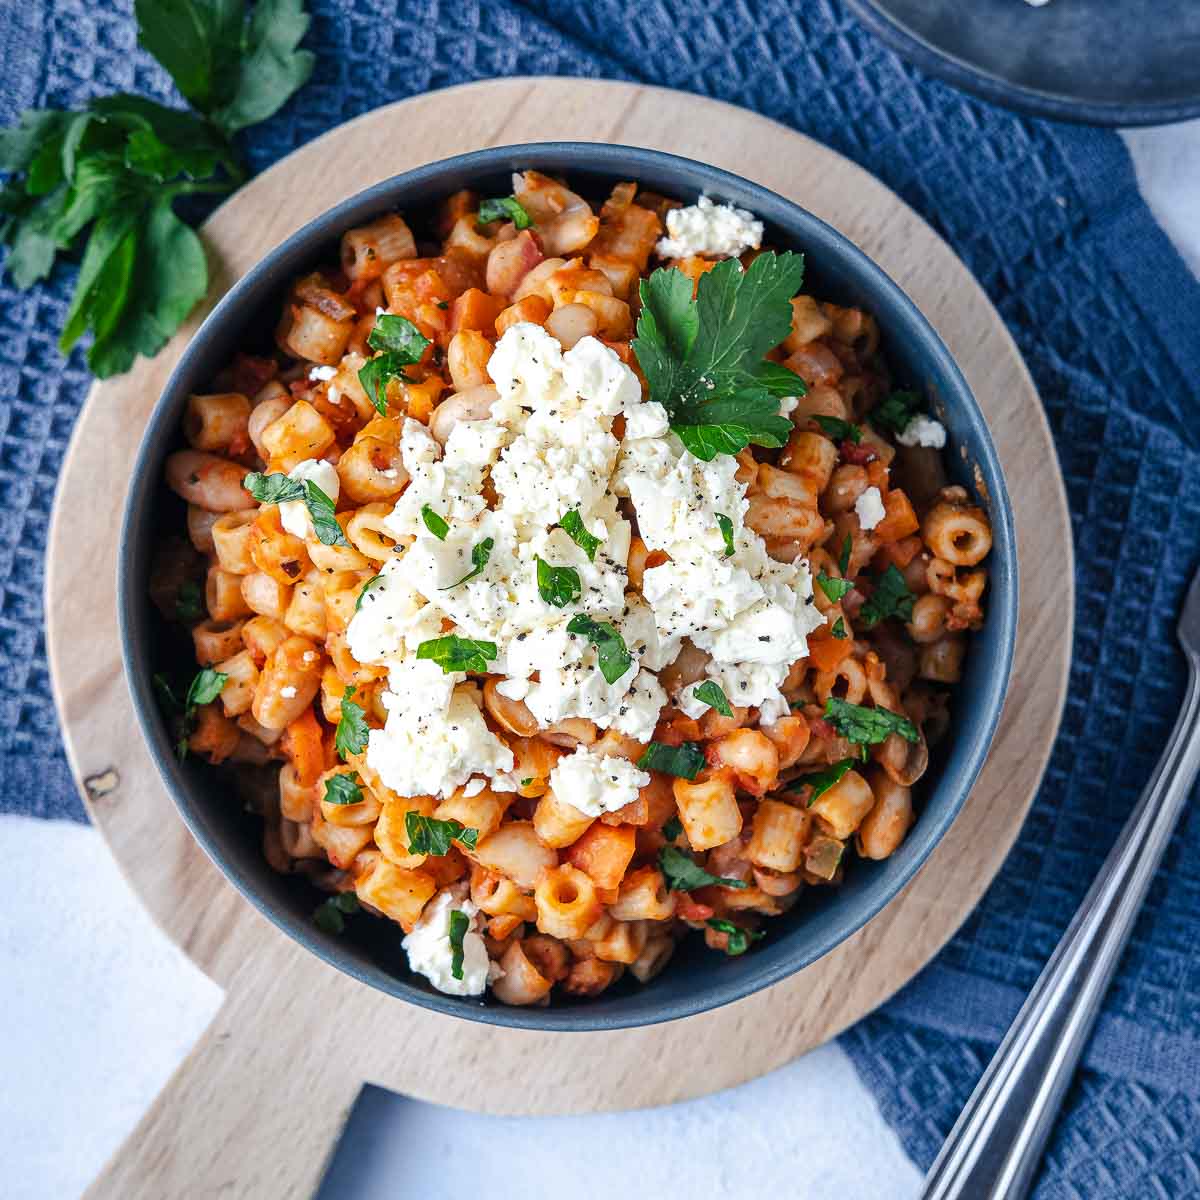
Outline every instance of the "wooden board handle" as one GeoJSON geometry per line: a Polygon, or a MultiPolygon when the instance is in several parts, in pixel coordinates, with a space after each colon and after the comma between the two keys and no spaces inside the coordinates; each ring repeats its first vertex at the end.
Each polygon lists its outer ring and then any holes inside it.
{"type": "MultiPolygon", "coordinates": [[[[308,1200],[315,1192],[364,1077],[358,1056],[339,1053],[337,1033],[346,1004],[332,993],[340,987],[335,972],[327,968],[316,974],[310,958],[304,970],[296,970],[298,951],[273,938],[272,954],[261,945],[232,982],[225,1002],[211,1026],[86,1193],[88,1200],[232,1200],[239,1197],[308,1200]],[[314,1041],[326,1040],[327,1052],[313,1053],[314,1041]]],[[[362,1043],[360,1030],[352,1037],[362,1043]]]]}

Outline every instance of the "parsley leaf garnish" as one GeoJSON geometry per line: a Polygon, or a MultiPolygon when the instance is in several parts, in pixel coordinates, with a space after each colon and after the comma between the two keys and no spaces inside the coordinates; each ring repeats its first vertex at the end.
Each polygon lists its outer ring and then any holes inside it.
{"type": "Polygon", "coordinates": [[[885,431],[896,435],[903,432],[912,418],[922,408],[922,398],[914,391],[893,391],[868,414],[872,424],[885,431]]]}
{"type": "Polygon", "coordinates": [[[873,591],[860,610],[859,617],[865,628],[872,628],[889,617],[905,621],[911,620],[915,597],[908,588],[904,576],[893,563],[877,580],[873,591]]]}
{"type": "Polygon", "coordinates": [[[846,758],[833,764],[822,771],[801,777],[793,781],[792,787],[808,785],[812,789],[805,806],[810,807],[819,797],[838,783],[850,769],[856,765],[856,759],[846,758]]]}
{"type": "Polygon", "coordinates": [[[661,831],[663,836],[667,841],[672,842],[676,840],[683,832],[682,822],[677,814],[668,820],[662,827],[661,831]]]}
{"type": "Polygon", "coordinates": [[[440,541],[444,541],[449,531],[449,524],[426,503],[421,507],[420,514],[423,522],[430,533],[440,541]]]}
{"type": "Polygon", "coordinates": [[[730,517],[722,513],[716,513],[716,518],[722,537],[725,549],[724,557],[731,557],[735,552],[735,547],[733,523],[730,517]]]}
{"type": "Polygon", "coordinates": [[[825,435],[835,441],[849,441],[854,444],[862,443],[862,431],[860,427],[842,419],[818,414],[814,414],[811,419],[817,423],[825,435]]]}
{"type": "Polygon", "coordinates": [[[839,570],[842,576],[846,576],[852,549],[852,535],[847,532],[839,557],[838,562],[839,570]]]}
{"type": "Polygon", "coordinates": [[[469,572],[453,583],[438,590],[450,590],[459,586],[478,576],[485,568],[489,560],[494,544],[493,537],[487,537],[473,547],[471,553],[473,568],[469,572]]]}
{"type": "Polygon", "coordinates": [[[416,811],[411,810],[405,813],[405,826],[411,852],[415,854],[427,854],[435,856],[443,856],[449,853],[453,841],[458,841],[469,849],[475,850],[479,834],[477,829],[464,827],[461,822],[454,819],[443,820],[425,816],[416,811]]]}
{"type": "Polygon", "coordinates": [[[383,581],[383,575],[376,575],[367,580],[363,585],[356,600],[355,611],[358,612],[361,608],[365,599],[382,585],[383,581]]]}
{"type": "Polygon", "coordinates": [[[349,542],[336,518],[334,501],[312,480],[295,480],[282,473],[264,474],[252,471],[243,478],[243,486],[259,503],[274,504],[303,500],[310,515],[316,536],[324,545],[350,547],[349,542]]]}
{"type": "Polygon", "coordinates": [[[489,670],[488,664],[497,658],[497,648],[495,643],[464,638],[451,634],[422,642],[418,647],[416,658],[435,661],[447,673],[462,671],[467,672],[485,673],[489,670]]]}
{"type": "Polygon", "coordinates": [[[576,614],[568,623],[566,632],[585,636],[597,649],[599,669],[608,684],[615,683],[628,669],[632,661],[632,657],[620,633],[609,623],[596,621],[583,614],[576,614]]]}
{"type": "Polygon", "coordinates": [[[536,557],[536,572],[538,592],[543,601],[557,608],[563,608],[577,601],[583,592],[579,573],[573,567],[554,567],[544,561],[541,557],[536,557]]]}
{"type": "Polygon", "coordinates": [[[464,943],[465,936],[469,929],[470,920],[463,910],[454,909],[449,913],[448,938],[451,949],[451,973],[454,978],[459,980],[463,979],[464,943]]]}
{"type": "Polygon", "coordinates": [[[722,715],[728,717],[732,717],[732,709],[726,696],[719,684],[710,679],[694,688],[693,695],[696,699],[708,705],[722,715]]]}
{"type": "Polygon", "coordinates": [[[749,884],[736,879],[714,876],[697,864],[689,854],[672,845],[667,845],[660,850],[658,861],[668,890],[687,891],[706,886],[715,885],[744,890],[749,884]]]}
{"type": "Polygon", "coordinates": [[[355,805],[364,802],[360,779],[356,772],[335,774],[326,779],[323,802],[339,806],[355,805]]]}
{"type": "Polygon", "coordinates": [[[784,446],[793,428],[790,420],[779,415],[779,397],[805,395],[806,388],[800,377],[780,365],[766,361],[764,356],[790,334],[792,315],[790,299],[798,292],[803,278],[803,256],[768,252],[759,255],[745,272],[736,259],[726,260],[701,277],[693,300],[691,279],[672,267],[657,270],[639,286],[642,306],[633,347],[650,388],[651,398],[666,407],[674,431],[693,455],[709,462],[719,453],[735,454],[751,443],[776,448],[784,446]]]}
{"type": "Polygon", "coordinates": [[[558,524],[587,555],[589,561],[594,561],[596,550],[602,541],[587,530],[578,509],[571,509],[560,518],[558,524]]]}
{"type": "Polygon", "coordinates": [[[831,629],[832,638],[840,640],[845,640],[848,636],[843,618],[839,617],[831,629]]]}
{"type": "Polygon", "coordinates": [[[368,347],[379,352],[358,371],[359,380],[376,410],[383,416],[387,416],[386,384],[393,378],[408,382],[410,378],[404,371],[404,367],[418,363],[431,343],[410,320],[399,315],[380,313],[367,340],[368,347]]]}
{"type": "Polygon", "coordinates": [[[194,678],[189,688],[186,698],[186,707],[190,710],[214,701],[220,694],[229,678],[228,674],[209,668],[202,668],[194,678]]]}
{"type": "Polygon", "coordinates": [[[725,953],[731,957],[743,955],[754,941],[761,940],[765,935],[765,931],[753,931],[745,929],[726,919],[720,918],[710,918],[705,922],[708,926],[727,935],[725,953]]]}
{"type": "Polygon", "coordinates": [[[826,703],[824,716],[840,734],[853,744],[864,746],[882,743],[891,733],[896,733],[911,743],[919,742],[920,736],[916,726],[907,718],[880,707],[869,708],[847,702],[836,697],[830,697],[826,703]]]}
{"type": "Polygon", "coordinates": [[[640,768],[657,770],[663,773],[693,781],[705,764],[705,756],[702,748],[697,743],[684,743],[679,746],[670,746],[652,740],[636,764],[640,768]]]}
{"type": "Polygon", "coordinates": [[[480,205],[478,219],[480,224],[487,224],[494,221],[505,220],[511,221],[519,231],[528,228],[533,224],[531,216],[517,200],[515,196],[486,199],[480,205]]]}
{"type": "Polygon", "coordinates": [[[340,758],[345,761],[350,754],[361,754],[368,744],[369,729],[365,717],[365,709],[351,700],[356,688],[349,685],[345,690],[340,705],[340,717],[335,734],[335,748],[340,758]]]}
{"type": "Polygon", "coordinates": [[[127,371],[138,355],[154,356],[206,292],[209,280],[205,250],[196,232],[173,211],[182,196],[232,192],[246,177],[230,138],[237,131],[274,113],[310,75],[315,56],[296,48],[310,23],[301,0],[260,0],[247,18],[242,0],[136,0],[139,41],[167,70],[194,111],[170,108],[135,95],[123,94],[93,99],[83,111],[32,110],[22,114],[17,127],[0,132],[0,169],[11,176],[0,192],[0,243],[10,247],[5,268],[21,290],[48,276],[58,254],[74,255],[81,263],[59,343],[64,354],[89,330],[93,336],[87,364],[101,378],[127,371]]]}
{"type": "Polygon", "coordinates": [[[344,916],[360,912],[360,907],[356,894],[352,892],[344,892],[328,898],[317,907],[313,914],[313,920],[317,927],[326,933],[333,935],[341,934],[345,927],[344,916]]]}
{"type": "Polygon", "coordinates": [[[187,580],[179,588],[176,605],[176,616],[181,622],[188,623],[200,620],[204,612],[202,591],[198,583],[192,580],[187,580]]]}
{"type": "Polygon", "coordinates": [[[817,576],[817,582],[829,600],[835,604],[856,586],[852,581],[829,576],[822,572],[817,576]]]}

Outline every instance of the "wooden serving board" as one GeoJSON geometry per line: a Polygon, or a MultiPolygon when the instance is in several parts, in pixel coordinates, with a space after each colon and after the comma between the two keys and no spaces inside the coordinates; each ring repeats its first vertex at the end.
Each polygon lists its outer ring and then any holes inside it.
{"type": "Polygon", "coordinates": [[[747,1081],[822,1043],[879,1005],[929,961],[974,907],[1014,841],[1046,764],[1065,697],[1072,625],[1072,551],[1064,492],[1049,432],[1034,386],[1002,321],[965,267],[925,223],[869,174],[828,149],[769,120],[705,98],[623,83],[560,79],[514,79],[475,84],[417,97],[362,116],[308,145],[246,185],[207,222],[204,233],[215,270],[207,304],[156,359],[91,390],[62,471],[49,542],[46,609],[50,665],[68,752],[91,816],[146,906],[171,938],[228,993],[218,1017],[89,1193],[105,1197],[310,1196],[350,1107],[364,1080],[447,1105],[511,1114],[580,1112],[666,1104],[747,1081]],[[117,636],[115,566],[120,505],[144,422],[189,336],[216,298],[267,251],[314,216],[355,191],[414,166],[482,146],[556,139],[590,140],[658,148],[721,166],[789,196],[847,234],[905,288],[946,340],[987,413],[1012,493],[1024,592],[1012,688],[990,758],[961,816],[916,879],[871,923],[826,958],[772,989],[716,1011],[667,1025],[608,1033],[543,1035],[470,1023],[414,1008],[350,980],[292,943],[235,894],[191,839],[160,783],[138,730],[123,676],[117,636]]]}

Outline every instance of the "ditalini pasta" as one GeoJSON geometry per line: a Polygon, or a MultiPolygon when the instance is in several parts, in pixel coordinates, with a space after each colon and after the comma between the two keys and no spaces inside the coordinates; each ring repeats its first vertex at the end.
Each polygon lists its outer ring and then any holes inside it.
{"type": "Polygon", "coordinates": [[[949,722],[949,697],[962,672],[968,633],[980,626],[991,532],[986,513],[942,474],[945,431],[914,393],[893,389],[872,315],[806,294],[801,256],[763,248],[764,226],[751,214],[708,198],[690,208],[622,182],[597,204],[529,170],[513,177],[511,196],[451,195],[427,229],[392,214],[344,234],[340,262],[294,281],[269,355],[240,355],[185,409],[184,448],[169,456],[166,481],[186,505],[186,529],[161,544],[151,583],[154,602],[189,631],[199,672],[186,689],[159,679],[181,749],[223,764],[263,816],[267,859],[330,894],[315,919],[333,933],[359,908],[401,926],[395,953],[442,991],[524,1005],[599,994],[619,979],[650,980],[690,929],[728,956],[745,952],[810,889],[840,882],[850,856],[883,860],[901,844],[920,809],[913,792],[949,722]]]}

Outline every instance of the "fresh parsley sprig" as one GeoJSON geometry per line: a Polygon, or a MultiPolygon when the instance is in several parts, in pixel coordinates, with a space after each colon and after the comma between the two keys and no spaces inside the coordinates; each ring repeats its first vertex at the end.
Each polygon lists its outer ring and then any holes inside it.
{"type": "Polygon", "coordinates": [[[24,290],[50,274],[58,255],[82,251],[78,276],[59,342],[65,354],[89,331],[93,337],[87,364],[98,377],[126,372],[138,355],[154,356],[208,290],[206,252],[195,232],[176,215],[173,205],[182,196],[231,192],[246,179],[231,140],[235,132],[270,117],[309,79],[315,60],[311,52],[297,48],[311,20],[301,0],[259,0],[248,14],[243,0],[135,0],[139,42],[166,68],[193,111],[174,109],[134,95],[120,94],[93,100],[83,111],[29,110],[15,127],[0,132],[0,169],[11,176],[0,192],[0,243],[9,247],[5,267],[16,286],[24,290]]]}
{"type": "Polygon", "coordinates": [[[355,605],[355,612],[360,611],[364,602],[369,596],[383,585],[384,580],[382,575],[375,575],[367,580],[363,585],[359,592],[355,605]]]}
{"type": "Polygon", "coordinates": [[[463,979],[463,970],[465,954],[465,938],[470,926],[470,919],[464,911],[456,909],[450,912],[448,923],[448,939],[451,949],[451,975],[458,980],[463,979]]]}
{"type": "Polygon", "coordinates": [[[714,885],[743,890],[749,886],[746,882],[732,878],[715,876],[703,868],[686,852],[672,845],[666,845],[660,851],[658,861],[668,890],[689,891],[700,887],[714,885]]]}
{"type": "Polygon", "coordinates": [[[243,478],[243,486],[259,503],[276,504],[302,500],[309,512],[317,538],[325,545],[349,547],[350,543],[336,518],[334,501],[312,480],[295,480],[284,474],[276,472],[269,474],[250,472],[243,478]]]}
{"type": "Polygon", "coordinates": [[[829,600],[833,603],[839,602],[856,585],[851,581],[829,576],[823,571],[818,574],[817,582],[829,600]]]}
{"type": "Polygon", "coordinates": [[[902,433],[914,416],[921,410],[923,403],[921,396],[913,391],[894,391],[886,397],[868,414],[871,423],[881,430],[896,435],[902,433]]]}
{"type": "Polygon", "coordinates": [[[160,705],[174,726],[176,755],[181,762],[187,757],[189,738],[194,729],[196,712],[199,707],[216,700],[228,682],[229,674],[204,667],[193,678],[182,701],[177,695],[166,675],[159,673],[154,675],[152,681],[160,705]]]}
{"type": "Polygon", "coordinates": [[[471,553],[472,569],[457,580],[438,590],[450,590],[463,584],[480,575],[486,567],[495,543],[493,537],[486,537],[480,542],[473,546],[471,553]]]}
{"type": "Polygon", "coordinates": [[[443,856],[449,853],[453,842],[457,841],[472,851],[476,847],[479,834],[478,829],[466,827],[454,818],[444,820],[425,816],[414,810],[405,813],[405,825],[411,853],[443,856]]]}
{"type": "Polygon", "coordinates": [[[480,205],[478,217],[480,224],[488,224],[495,221],[510,220],[519,231],[528,228],[533,224],[532,217],[513,195],[505,197],[486,199],[480,205]]]}
{"type": "Polygon", "coordinates": [[[777,449],[785,444],[794,426],[778,413],[780,397],[805,395],[806,387],[801,377],[764,357],[790,334],[792,318],[791,298],[799,291],[805,271],[801,254],[765,252],[744,271],[735,258],[720,263],[701,277],[693,300],[693,283],[675,268],[659,269],[639,285],[642,309],[632,345],[650,388],[650,398],[666,407],[674,431],[693,455],[709,462],[719,453],[736,454],[751,443],[777,449]]]}
{"type": "Polygon", "coordinates": [[[733,521],[728,515],[721,513],[715,514],[724,545],[724,557],[728,558],[734,555],[736,549],[735,542],[733,521]]]}
{"type": "Polygon", "coordinates": [[[732,717],[732,709],[726,695],[720,685],[711,679],[705,681],[694,688],[693,695],[697,700],[708,705],[722,715],[726,717],[732,717]]]}
{"type": "Polygon", "coordinates": [[[537,555],[536,560],[536,576],[538,592],[544,602],[558,608],[564,608],[578,601],[582,594],[582,584],[578,571],[571,567],[556,567],[549,564],[537,555]]]}
{"type": "Polygon", "coordinates": [[[376,410],[383,416],[387,417],[388,407],[386,391],[388,382],[392,379],[411,381],[403,368],[418,363],[431,343],[409,319],[395,314],[380,313],[367,340],[368,347],[379,352],[358,371],[359,380],[376,410]]]}
{"type": "Polygon", "coordinates": [[[827,700],[824,716],[834,727],[836,731],[853,744],[864,746],[882,743],[891,733],[896,733],[911,743],[919,743],[920,735],[916,727],[908,718],[881,707],[866,707],[851,703],[836,697],[831,697],[827,700]]]}
{"type": "Polygon", "coordinates": [[[326,779],[323,802],[339,806],[359,805],[364,799],[360,778],[356,772],[335,774],[326,779]]]}
{"type": "Polygon", "coordinates": [[[602,540],[589,532],[586,527],[578,509],[572,509],[565,512],[557,523],[585,553],[590,561],[594,561],[596,551],[602,540]]]}
{"type": "Polygon", "coordinates": [[[706,921],[706,925],[717,931],[726,934],[725,953],[731,957],[739,956],[745,953],[752,943],[765,937],[765,931],[754,931],[743,928],[724,918],[711,918],[706,921]]]}
{"type": "Polygon", "coordinates": [[[651,769],[693,782],[705,764],[705,756],[702,747],[695,743],[684,743],[678,746],[671,746],[652,740],[637,762],[637,766],[644,770],[651,769]]]}
{"type": "Polygon", "coordinates": [[[822,795],[840,782],[847,772],[858,764],[856,759],[846,758],[835,763],[821,771],[798,778],[792,786],[807,786],[811,788],[805,807],[810,807],[822,795]]]}
{"type": "Polygon", "coordinates": [[[370,730],[365,718],[365,709],[351,699],[357,689],[353,686],[347,686],[340,703],[340,717],[335,733],[335,750],[344,762],[352,754],[360,754],[366,749],[370,730]]]}
{"type": "Polygon", "coordinates": [[[464,672],[486,673],[489,669],[489,664],[497,658],[498,651],[495,643],[465,638],[451,634],[424,641],[418,646],[416,658],[435,661],[445,673],[464,672]]]}
{"type": "Polygon", "coordinates": [[[628,670],[633,658],[620,633],[610,623],[597,621],[582,614],[576,614],[567,624],[567,633],[585,636],[596,648],[599,668],[607,683],[613,684],[628,670]]]}
{"type": "Polygon", "coordinates": [[[859,426],[842,419],[819,414],[815,414],[811,417],[818,425],[824,434],[831,439],[838,442],[848,441],[856,445],[861,443],[862,437],[862,430],[859,426]]]}
{"type": "Polygon", "coordinates": [[[904,576],[893,563],[876,580],[874,589],[860,610],[859,619],[865,628],[872,628],[885,619],[893,618],[904,621],[910,621],[916,597],[908,588],[904,576]]]}
{"type": "Polygon", "coordinates": [[[345,929],[345,915],[352,915],[361,911],[357,896],[354,892],[344,892],[328,898],[315,909],[313,915],[314,924],[323,932],[333,935],[340,935],[345,929]]]}

